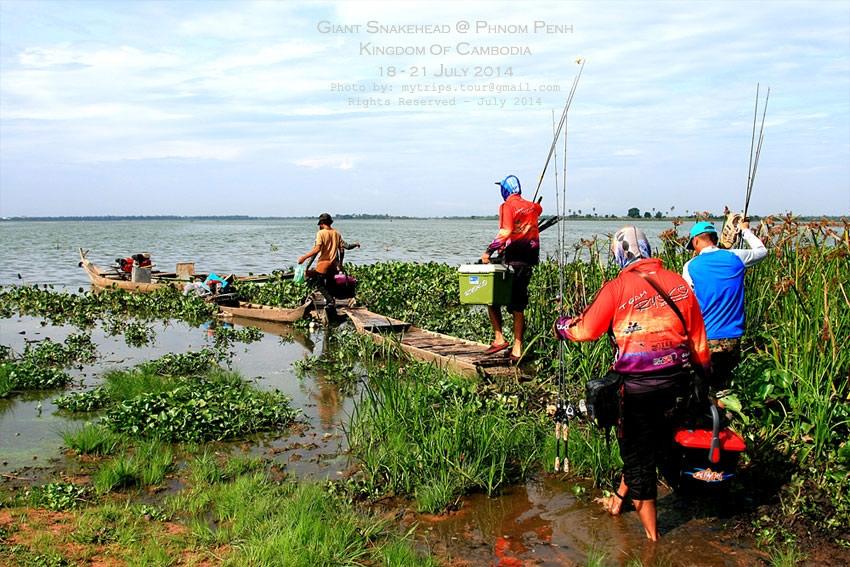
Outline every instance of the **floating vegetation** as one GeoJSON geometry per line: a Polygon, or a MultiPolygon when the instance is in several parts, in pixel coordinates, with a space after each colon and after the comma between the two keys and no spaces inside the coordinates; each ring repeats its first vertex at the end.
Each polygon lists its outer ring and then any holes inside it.
{"type": "Polygon", "coordinates": [[[44,318],[54,325],[70,324],[80,328],[90,328],[99,320],[105,320],[111,317],[133,317],[144,320],[167,319],[179,319],[193,325],[198,325],[212,318],[217,310],[217,306],[190,295],[185,296],[179,291],[166,286],[149,293],[133,293],[121,290],[94,293],[90,291],[75,293],[55,291],[53,286],[0,286],[0,318],[8,318],[14,315],[26,315],[44,318]]]}
{"type": "Polygon", "coordinates": [[[420,511],[437,512],[453,506],[462,494],[479,489],[492,496],[506,484],[523,479],[538,467],[545,432],[543,421],[532,415],[512,411],[499,401],[478,395],[475,384],[461,378],[452,378],[432,366],[412,363],[403,367],[389,362],[383,369],[371,369],[363,398],[355,407],[348,438],[352,453],[360,460],[370,491],[392,492],[414,496],[420,511]]]}
{"type": "Polygon", "coordinates": [[[140,369],[161,376],[186,376],[203,374],[216,367],[221,357],[220,352],[205,348],[198,351],[192,351],[184,353],[168,353],[157,359],[140,365],[140,369]]]}
{"type": "Polygon", "coordinates": [[[0,397],[5,397],[15,391],[38,390],[47,390],[65,387],[71,380],[71,376],[58,368],[38,365],[26,360],[14,362],[8,362],[0,364],[0,397]]]}
{"type": "Polygon", "coordinates": [[[373,311],[402,320],[423,328],[472,340],[481,340],[491,332],[485,309],[461,306],[459,302],[459,281],[456,267],[437,263],[384,262],[371,265],[347,267],[358,280],[357,300],[373,311]]]}
{"type": "Polygon", "coordinates": [[[204,377],[172,381],[170,386],[162,391],[144,393],[135,397],[126,399],[110,408],[103,422],[113,431],[126,433],[134,437],[154,437],[171,441],[190,441],[197,442],[237,438],[254,433],[279,429],[291,423],[297,413],[290,405],[288,397],[278,391],[268,392],[261,391],[246,383],[236,374],[221,372],[213,372],[204,377]]]}
{"type": "Polygon", "coordinates": [[[155,332],[150,324],[147,324],[141,321],[128,321],[122,330],[125,342],[128,346],[135,347],[140,347],[149,345],[155,339],[155,332]]]}
{"type": "Polygon", "coordinates": [[[234,342],[249,343],[260,341],[263,337],[263,332],[259,329],[255,327],[248,327],[237,329],[230,326],[221,325],[215,328],[213,336],[215,348],[220,351],[224,351],[232,346],[234,342]]]}
{"type": "Polygon", "coordinates": [[[291,277],[284,279],[281,274],[276,274],[270,281],[262,283],[239,282],[237,291],[241,299],[248,302],[287,308],[294,308],[303,304],[310,290],[309,286],[303,282],[295,282],[291,277]]]}

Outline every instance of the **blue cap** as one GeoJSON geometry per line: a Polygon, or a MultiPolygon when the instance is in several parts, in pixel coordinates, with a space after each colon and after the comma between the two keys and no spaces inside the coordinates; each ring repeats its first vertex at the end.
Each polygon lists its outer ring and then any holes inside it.
{"type": "Polygon", "coordinates": [[[710,233],[717,234],[717,231],[715,227],[711,222],[705,221],[701,221],[696,223],[695,223],[690,232],[690,236],[687,245],[687,250],[693,250],[693,238],[702,234],[710,233]]]}
{"type": "Polygon", "coordinates": [[[509,175],[499,182],[495,183],[500,186],[501,192],[504,201],[512,194],[521,194],[521,186],[517,177],[513,175],[509,175]]]}

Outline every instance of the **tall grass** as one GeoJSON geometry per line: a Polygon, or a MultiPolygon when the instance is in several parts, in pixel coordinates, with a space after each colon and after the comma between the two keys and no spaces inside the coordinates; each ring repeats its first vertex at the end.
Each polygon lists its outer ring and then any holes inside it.
{"type": "MultiPolygon", "coordinates": [[[[191,536],[197,544],[204,546],[215,544],[232,546],[232,551],[223,558],[223,565],[272,565],[281,564],[310,567],[321,565],[434,565],[429,559],[422,557],[412,549],[403,536],[393,534],[387,523],[355,513],[351,506],[316,484],[273,483],[262,470],[238,475],[229,481],[214,480],[210,483],[202,483],[170,499],[170,506],[176,515],[181,516],[192,529],[191,536]]],[[[201,468],[210,469],[208,454],[195,462],[208,461],[201,468]]],[[[202,473],[207,481],[216,476],[202,473]]]]}
{"type": "Polygon", "coordinates": [[[102,425],[88,422],[81,427],[63,432],[62,435],[65,446],[72,450],[78,454],[97,455],[109,455],[115,452],[121,445],[123,437],[114,433],[102,425]]]}
{"type": "Polygon", "coordinates": [[[93,484],[97,492],[101,494],[122,488],[138,486],[148,486],[161,484],[174,462],[174,453],[170,446],[156,440],[151,440],[139,444],[134,451],[128,450],[101,465],[93,477],[93,484]]]}
{"type": "Polygon", "coordinates": [[[508,483],[523,479],[537,466],[544,435],[541,421],[530,414],[516,412],[497,401],[478,396],[474,384],[449,376],[432,366],[421,364],[400,365],[390,361],[384,367],[371,369],[363,398],[356,404],[348,434],[349,444],[361,463],[368,483],[375,489],[414,496],[420,511],[438,512],[451,505],[463,494],[472,490],[480,490],[492,495],[508,483]]]}

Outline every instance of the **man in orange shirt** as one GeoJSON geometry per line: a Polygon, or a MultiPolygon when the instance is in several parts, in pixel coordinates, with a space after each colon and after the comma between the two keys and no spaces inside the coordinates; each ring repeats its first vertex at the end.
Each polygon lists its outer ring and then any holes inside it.
{"type": "Polygon", "coordinates": [[[632,226],[625,226],[615,234],[610,248],[621,270],[618,276],[604,285],[591,305],[579,317],[560,317],[556,324],[557,336],[563,340],[593,341],[610,331],[616,348],[613,370],[625,378],[621,435],[618,442],[623,463],[623,477],[616,493],[604,501],[602,506],[614,516],[620,513],[623,498],[630,495],[648,538],[653,541],[658,539],[656,506],[657,486],[657,467],[663,464],[672,445],[673,429],[671,418],[677,396],[689,382],[692,368],[707,376],[710,371],[710,356],[704,323],[697,298],[685,280],[678,274],[663,268],[660,259],[652,258],[650,245],[643,232],[632,226]],[[677,314],[649,281],[653,281],[674,303],[684,319],[685,326],[677,314]]]}
{"type": "MultiPolygon", "coordinates": [[[[497,252],[502,253],[504,264],[513,267],[513,278],[511,300],[507,307],[513,316],[513,331],[514,339],[510,356],[512,362],[517,363],[522,355],[522,341],[524,330],[524,311],[528,303],[528,286],[531,278],[533,266],[539,263],[539,255],[540,249],[538,223],[539,217],[542,213],[542,205],[525,200],[521,196],[521,186],[517,176],[510,175],[498,183],[504,201],[499,210],[500,225],[498,234],[481,257],[483,263],[489,263],[491,255],[497,252]]],[[[511,346],[505,339],[502,329],[502,314],[499,306],[488,306],[488,313],[495,335],[494,341],[486,353],[493,354],[506,349],[511,346]]]]}
{"type": "Polygon", "coordinates": [[[329,213],[323,213],[319,216],[318,223],[319,229],[317,233],[314,247],[304,255],[298,258],[298,265],[311,258],[317,257],[315,270],[308,270],[307,277],[318,278],[321,286],[323,287],[328,300],[332,299],[331,292],[335,287],[334,277],[339,271],[342,250],[360,247],[360,243],[345,244],[339,232],[332,228],[333,219],[329,213]]]}

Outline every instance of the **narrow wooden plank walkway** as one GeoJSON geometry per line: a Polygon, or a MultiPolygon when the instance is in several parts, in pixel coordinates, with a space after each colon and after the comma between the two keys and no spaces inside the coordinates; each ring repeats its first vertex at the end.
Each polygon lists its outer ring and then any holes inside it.
{"type": "Polygon", "coordinates": [[[359,333],[369,335],[377,344],[382,344],[389,336],[393,336],[398,342],[402,350],[418,360],[433,362],[439,367],[468,376],[518,376],[518,369],[510,364],[507,351],[494,355],[484,354],[489,345],[421,329],[408,323],[368,311],[365,307],[339,309],[339,312],[348,316],[359,333]]]}

